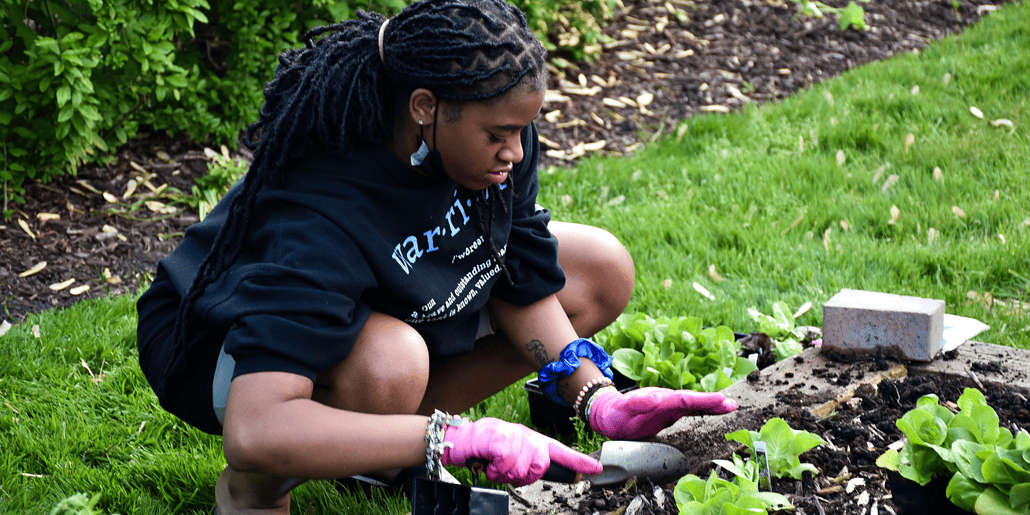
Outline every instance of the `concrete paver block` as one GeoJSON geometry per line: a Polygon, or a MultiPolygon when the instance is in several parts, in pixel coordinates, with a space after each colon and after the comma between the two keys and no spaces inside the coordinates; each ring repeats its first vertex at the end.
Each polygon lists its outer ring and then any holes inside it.
{"type": "Polygon", "coordinates": [[[931,361],[942,351],[945,302],[941,300],[859,290],[843,289],[823,305],[823,352],[835,351],[847,354],[889,354],[902,359],[918,361],[931,361]]]}

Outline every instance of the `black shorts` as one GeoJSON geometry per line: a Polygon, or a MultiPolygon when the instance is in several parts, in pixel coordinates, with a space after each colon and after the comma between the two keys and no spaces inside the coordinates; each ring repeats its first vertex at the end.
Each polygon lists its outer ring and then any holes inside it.
{"type": "MultiPolygon", "coordinates": [[[[221,346],[230,328],[191,327],[187,340],[189,347],[199,354],[199,365],[194,365],[188,372],[179,368],[168,370],[168,364],[174,362],[182,351],[174,346],[173,335],[176,316],[181,299],[168,276],[160,271],[151,286],[137,301],[138,322],[137,339],[140,366],[163,408],[187,423],[209,434],[222,435],[222,426],[215,412],[213,401],[213,385],[221,346]],[[193,345],[200,339],[207,343],[193,345]]],[[[448,362],[471,351],[474,341],[465,352],[452,355],[431,357],[430,370],[434,370],[448,362]]],[[[476,340],[493,333],[488,313],[484,310],[481,315],[480,325],[476,340]]]]}
{"type": "MultiPolygon", "coordinates": [[[[175,347],[173,337],[176,316],[180,301],[180,297],[168,277],[160,272],[153,284],[137,301],[138,322],[137,339],[140,366],[163,408],[187,423],[209,434],[222,435],[222,427],[215,415],[212,404],[212,382],[220,346],[199,349],[199,365],[194,365],[188,372],[180,368],[168,370],[168,364],[174,362],[181,350],[175,347]]],[[[200,338],[210,342],[212,328],[192,328],[187,341],[192,342],[200,338]]]]}

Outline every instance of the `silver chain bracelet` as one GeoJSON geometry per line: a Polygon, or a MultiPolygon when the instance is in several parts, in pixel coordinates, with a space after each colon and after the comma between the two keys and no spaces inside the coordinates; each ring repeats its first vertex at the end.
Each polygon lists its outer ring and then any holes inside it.
{"type": "Polygon", "coordinates": [[[426,433],[425,439],[427,443],[426,458],[426,463],[429,479],[436,481],[440,481],[441,473],[444,469],[441,460],[444,449],[449,447],[453,447],[453,443],[444,441],[445,431],[445,426],[450,426],[455,427],[459,426],[464,422],[461,418],[436,410],[430,418],[426,433]]]}

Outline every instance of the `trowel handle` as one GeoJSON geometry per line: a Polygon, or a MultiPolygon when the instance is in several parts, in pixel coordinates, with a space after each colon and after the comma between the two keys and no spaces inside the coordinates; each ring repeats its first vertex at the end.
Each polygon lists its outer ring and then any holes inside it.
{"type": "Polygon", "coordinates": [[[574,471],[562,465],[552,462],[542,478],[543,480],[561,483],[574,484],[579,483],[583,479],[583,474],[574,471]]]}
{"type": "MultiPolygon", "coordinates": [[[[541,479],[547,481],[571,484],[576,484],[582,480],[582,474],[556,463],[551,463],[548,469],[541,479]]],[[[472,458],[466,461],[466,466],[474,473],[484,473],[488,462],[487,460],[480,458],[472,458]]]]}

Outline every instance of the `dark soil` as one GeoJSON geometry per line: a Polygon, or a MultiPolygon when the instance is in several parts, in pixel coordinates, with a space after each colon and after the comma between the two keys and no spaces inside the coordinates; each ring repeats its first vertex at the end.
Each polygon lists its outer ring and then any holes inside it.
{"type": "MultiPolygon", "coordinates": [[[[612,41],[597,60],[576,63],[553,77],[552,96],[538,122],[545,150],[541,167],[572,165],[585,154],[625,155],[657,134],[675,130],[676,122],[703,111],[739,109],[746,102],[771,102],[861,64],[920,49],[929,42],[960,31],[990,9],[989,0],[957,0],[957,9],[951,1],[877,0],[863,5],[869,30],[841,30],[832,14],[821,19],[798,17],[798,4],[781,0],[747,0],[699,2],[692,0],[626,0],[605,31],[612,41]],[[625,107],[610,106],[612,100],[624,99],[625,107]]],[[[45,184],[28,184],[24,205],[13,204],[14,216],[0,223],[0,317],[17,323],[33,312],[68,306],[83,299],[135,291],[143,276],[154,271],[157,260],[173,250],[185,228],[199,219],[191,209],[170,214],[152,211],[139,201],[157,200],[171,207],[174,190],[190,192],[194,178],[205,174],[209,160],[201,143],[144,132],[119,150],[111,164],[82,167],[76,176],[64,176],[45,184]],[[141,183],[132,194],[125,195],[131,180],[141,183]],[[45,262],[41,272],[25,274],[45,262]]],[[[843,6],[845,1],[833,0],[830,5],[843,6]]]]}
{"type": "MultiPolygon", "coordinates": [[[[894,422],[913,407],[920,396],[931,393],[937,394],[943,403],[955,403],[965,388],[977,388],[971,379],[946,379],[936,375],[927,374],[882,381],[877,388],[867,384],[859,389],[852,401],[844,404],[833,416],[818,421],[808,410],[790,407],[790,398],[779,398],[773,406],[752,411],[744,428],[757,431],[771,417],[781,417],[794,429],[808,431],[821,436],[827,443],[800,455],[801,462],[814,464],[820,473],[814,477],[808,474],[801,480],[773,479],[772,490],[786,495],[794,506],[796,515],[827,515],[920,514],[945,515],[958,509],[946,499],[933,511],[911,511],[904,503],[912,494],[893,495],[887,471],[876,466],[875,461],[891,444],[904,438],[894,422]]],[[[636,515],[678,515],[673,492],[675,484],[661,485],[645,484],[623,489],[592,491],[588,499],[578,505],[578,512],[570,509],[566,512],[584,515],[610,513],[635,501],[641,508],[636,515]]],[[[1001,425],[1015,433],[1021,430],[1030,431],[1030,392],[999,384],[990,384],[983,390],[987,401],[998,413],[1001,425]]],[[[711,459],[729,459],[729,455],[713,456],[712,449],[720,447],[691,434],[671,443],[701,464],[692,473],[706,479],[712,470],[711,459]]],[[[731,479],[726,472],[720,470],[720,477],[731,479]]]]}

